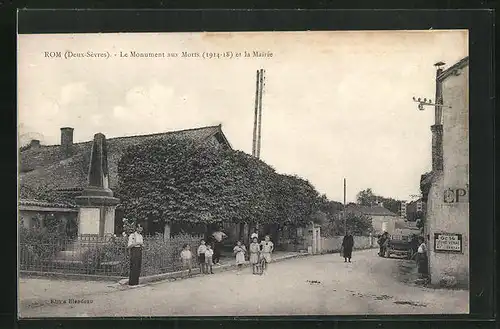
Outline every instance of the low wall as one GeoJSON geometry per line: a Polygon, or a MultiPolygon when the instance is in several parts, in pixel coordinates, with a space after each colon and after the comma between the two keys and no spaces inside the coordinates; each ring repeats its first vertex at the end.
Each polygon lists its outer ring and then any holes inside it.
{"type": "MultiPolygon", "coordinates": [[[[338,236],[334,237],[321,237],[321,248],[322,252],[336,252],[340,251],[343,239],[343,236],[338,236]]],[[[365,249],[378,247],[377,246],[375,237],[363,236],[354,236],[354,249],[365,249]]]]}

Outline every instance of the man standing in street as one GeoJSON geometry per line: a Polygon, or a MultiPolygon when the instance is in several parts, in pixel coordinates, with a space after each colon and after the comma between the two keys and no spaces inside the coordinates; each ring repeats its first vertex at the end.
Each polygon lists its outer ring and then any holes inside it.
{"type": "Polygon", "coordinates": [[[143,239],[142,232],[142,227],[139,225],[137,225],[134,232],[130,234],[128,241],[128,245],[127,247],[130,251],[130,262],[129,285],[134,286],[139,284],[139,279],[141,270],[142,256],[143,239]]]}
{"type": "Polygon", "coordinates": [[[213,259],[213,263],[216,265],[220,265],[220,259],[222,248],[222,240],[228,237],[227,236],[224,232],[223,233],[221,228],[219,226],[219,229],[215,231],[212,235],[213,239],[213,248],[214,246],[213,252],[214,250],[213,259]]]}

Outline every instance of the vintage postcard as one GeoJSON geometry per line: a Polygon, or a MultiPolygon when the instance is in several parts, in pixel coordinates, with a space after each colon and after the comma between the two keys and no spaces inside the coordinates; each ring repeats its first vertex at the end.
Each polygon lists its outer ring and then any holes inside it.
{"type": "Polygon", "coordinates": [[[18,225],[19,317],[91,317],[454,314],[469,314],[469,138],[468,134],[469,88],[468,32],[464,30],[434,30],[430,31],[365,31],[172,33],[26,34],[18,35],[18,114],[19,172],[18,225]]]}

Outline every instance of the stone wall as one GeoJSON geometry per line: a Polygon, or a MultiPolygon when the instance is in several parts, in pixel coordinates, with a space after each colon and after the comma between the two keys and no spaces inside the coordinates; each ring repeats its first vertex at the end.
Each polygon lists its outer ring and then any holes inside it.
{"type": "MultiPolygon", "coordinates": [[[[337,236],[335,237],[329,237],[327,238],[322,236],[321,241],[322,252],[326,253],[331,252],[338,252],[340,249],[342,244],[343,236],[337,236]]],[[[375,237],[361,236],[354,236],[354,249],[361,249],[376,248],[377,246],[375,237]]]]}

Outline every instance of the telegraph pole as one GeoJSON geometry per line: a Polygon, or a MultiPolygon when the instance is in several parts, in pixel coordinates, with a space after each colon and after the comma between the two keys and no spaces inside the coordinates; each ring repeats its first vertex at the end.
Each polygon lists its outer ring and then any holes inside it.
{"type": "Polygon", "coordinates": [[[259,89],[260,83],[260,70],[257,70],[256,79],[256,85],[255,100],[254,121],[253,133],[252,154],[254,156],[256,156],[257,142],[257,131],[258,121],[259,101],[259,93],[260,87],[259,89]]]}
{"type": "Polygon", "coordinates": [[[343,184],[343,190],[344,194],[343,201],[344,205],[343,209],[344,225],[344,234],[347,234],[347,225],[346,208],[346,180],[344,177],[343,184]]]}
{"type": "Polygon", "coordinates": [[[257,153],[257,158],[260,158],[261,144],[261,140],[262,120],[262,103],[263,89],[265,81],[264,75],[265,71],[262,69],[260,69],[260,83],[259,102],[259,106],[258,129],[257,150],[256,155],[257,153]]]}
{"type": "Polygon", "coordinates": [[[262,69],[257,70],[256,83],[255,104],[254,115],[253,138],[252,151],[252,155],[260,159],[261,141],[262,119],[262,98],[264,83],[264,74],[266,70],[262,69]]]}

